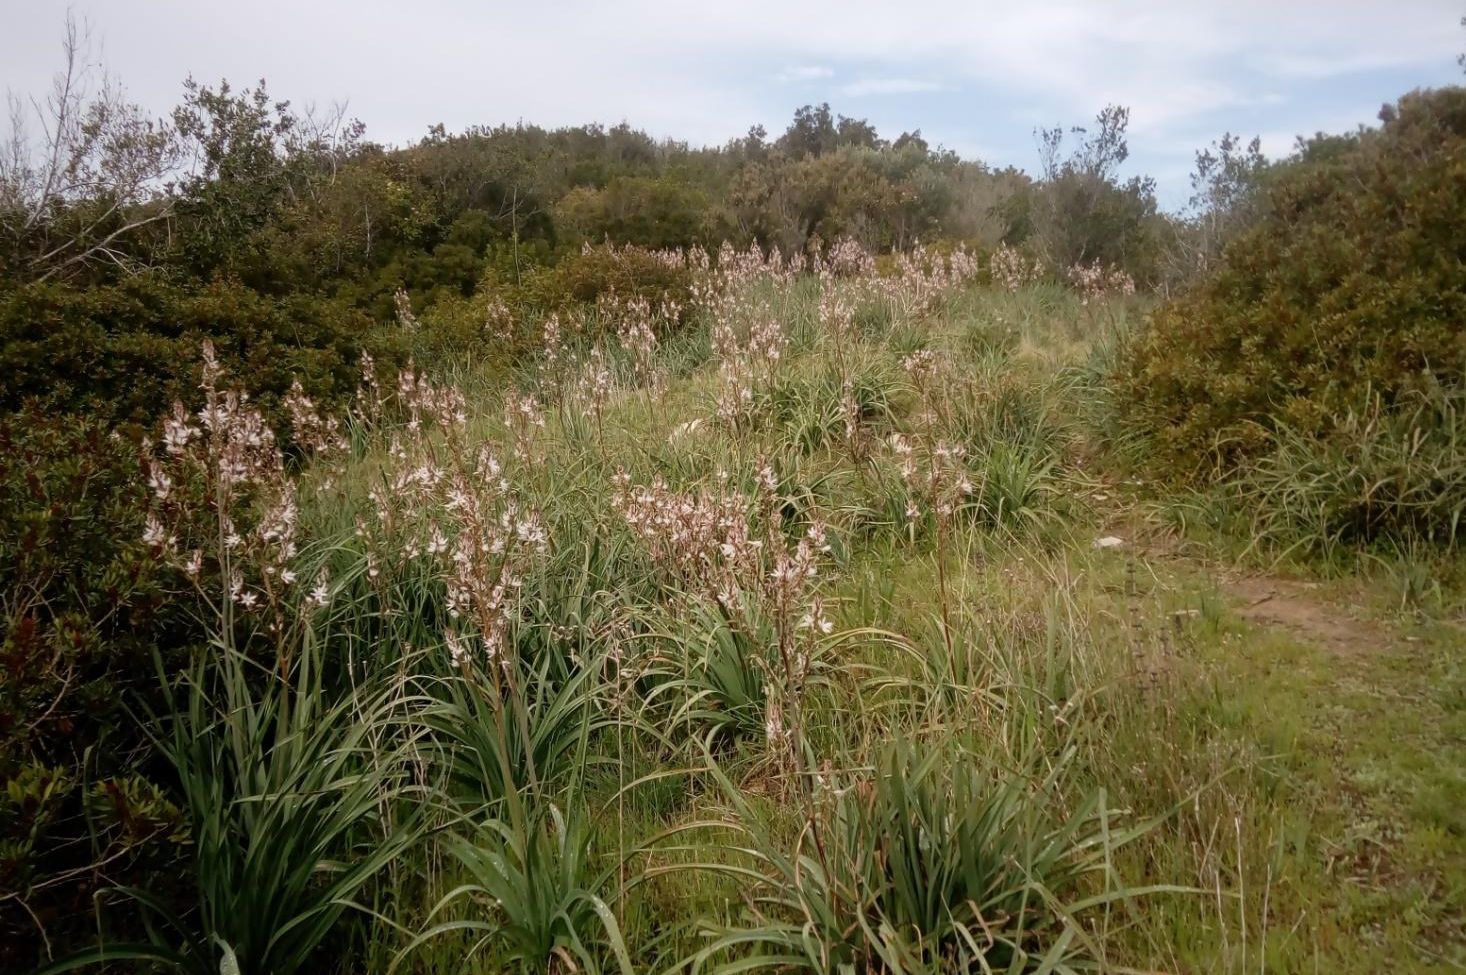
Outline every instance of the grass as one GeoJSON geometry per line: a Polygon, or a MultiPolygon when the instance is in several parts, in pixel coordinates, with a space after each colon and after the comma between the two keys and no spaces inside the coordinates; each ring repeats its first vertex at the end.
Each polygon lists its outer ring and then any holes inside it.
{"type": "MultiPolygon", "coordinates": [[[[1320,645],[1304,635],[1243,624],[1198,565],[1149,564],[1156,574],[1146,598],[1200,611],[1165,643],[1168,652],[1155,683],[1143,692],[1148,701],[1119,720],[1112,740],[1115,790],[1160,805],[1178,796],[1195,795],[1167,826],[1143,842],[1148,869],[1162,876],[1188,875],[1215,897],[1154,899],[1135,929],[1123,935],[1133,954],[1166,971],[1435,971],[1462,958],[1462,820],[1447,810],[1462,797],[1460,632],[1445,624],[1400,632],[1381,629],[1379,642],[1345,650],[1320,645]]],[[[1343,603],[1320,600],[1343,616],[1343,603]]]]}
{"type": "MultiPolygon", "coordinates": [[[[464,398],[425,386],[378,429],[355,426],[352,452],[319,460],[300,482],[299,551],[331,569],[331,605],[319,610],[245,567],[265,605],[218,624],[232,655],[202,662],[176,751],[195,800],[194,900],[157,931],[151,957],[201,971],[229,953],[243,971],[553,972],[1428,971],[1466,963],[1461,630],[1452,622],[1459,575],[1434,582],[1418,566],[1455,563],[1435,540],[1359,556],[1345,590],[1318,589],[1320,606],[1373,606],[1372,645],[1336,648],[1301,633],[1245,623],[1225,579],[1259,554],[1240,541],[1235,505],[1122,483],[1131,446],[1104,437],[1103,355],[1145,305],[1122,297],[1090,306],[1049,285],[1008,293],[959,282],[934,291],[908,273],[893,282],[835,281],[852,305],[849,329],[821,330],[821,290],[812,279],[732,281],[734,328],[782,320],[787,344],[777,362],[740,362],[750,396],[720,420],[721,374],[705,316],[661,346],[662,391],[635,386],[631,356],[610,339],[602,357],[614,387],[598,392],[583,360],[562,383],[526,364],[509,381],[538,391],[543,418],[516,455],[503,412],[506,379],[460,376],[464,398]],[[272,882],[223,885],[236,853],[205,839],[210,822],[232,843],[291,864],[288,905],[272,882]],[[277,902],[317,927],[277,959],[263,908],[277,902]],[[223,679],[246,701],[304,700],[256,719],[196,696],[223,679]],[[216,788],[194,755],[233,754],[241,771],[216,788]],[[278,686],[281,657],[310,663],[309,677],[278,686]],[[252,816],[279,807],[271,835],[256,837],[252,816]],[[1123,530],[1124,548],[1094,549],[1094,537],[1123,530]],[[328,635],[301,624],[326,615],[328,635]]],[[[283,486],[270,475],[229,516],[246,536],[283,486]]],[[[280,565],[280,540],[261,537],[257,565],[280,565]]],[[[1286,564],[1305,576],[1322,566],[1303,545],[1286,564]]]]}

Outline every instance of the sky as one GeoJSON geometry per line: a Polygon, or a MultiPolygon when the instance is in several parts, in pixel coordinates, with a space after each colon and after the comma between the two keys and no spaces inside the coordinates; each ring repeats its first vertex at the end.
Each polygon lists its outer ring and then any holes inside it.
{"type": "Polygon", "coordinates": [[[1463,81],[1456,57],[1466,46],[1462,0],[966,0],[809,0],[681,0],[543,0],[511,3],[483,0],[0,0],[0,87],[21,95],[43,93],[60,64],[60,44],[68,8],[90,27],[94,52],[135,102],[161,114],[178,101],[184,77],[241,84],[265,78],[273,96],[301,105],[345,102],[376,142],[399,144],[416,140],[435,122],[454,129],[521,121],[550,126],[620,122],[695,144],[720,144],[759,123],[777,135],[800,105],[828,102],[836,113],[869,119],[887,138],[918,128],[929,141],[996,166],[1036,167],[1036,127],[1082,125],[1110,102],[1131,107],[1129,172],[1155,176],[1163,206],[1184,204],[1195,151],[1226,131],[1261,136],[1266,153],[1286,154],[1298,133],[1339,132],[1375,122],[1380,106],[1411,89],[1463,81]]]}

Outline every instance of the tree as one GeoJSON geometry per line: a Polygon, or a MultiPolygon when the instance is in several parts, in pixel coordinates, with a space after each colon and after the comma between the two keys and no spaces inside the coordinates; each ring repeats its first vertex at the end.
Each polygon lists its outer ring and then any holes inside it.
{"type": "Polygon", "coordinates": [[[1260,148],[1260,139],[1256,137],[1245,143],[1240,137],[1227,133],[1196,154],[1196,164],[1190,179],[1192,191],[1186,214],[1173,224],[1171,237],[1164,255],[1163,286],[1167,288],[1192,281],[1207,274],[1216,263],[1225,245],[1256,220],[1262,204],[1259,184],[1269,165],[1260,148]]]}
{"type": "Polygon", "coordinates": [[[1038,131],[1042,180],[1031,200],[1029,214],[1038,246],[1048,263],[1059,268],[1096,262],[1124,269],[1137,279],[1150,279],[1153,271],[1153,230],[1156,207],[1153,179],[1138,176],[1122,182],[1117,172],[1129,155],[1127,135],[1129,108],[1111,104],[1097,115],[1095,131],[1075,126],[1066,134],[1079,137],[1078,145],[1065,155],[1066,133],[1058,127],[1038,131]]]}
{"type": "Polygon", "coordinates": [[[777,146],[790,157],[798,159],[808,155],[818,156],[833,150],[838,143],[838,133],[830,107],[826,102],[818,106],[806,105],[796,110],[794,117],[784,134],[778,141],[777,146]]]}
{"type": "Polygon", "coordinates": [[[45,100],[10,95],[10,134],[0,153],[0,271],[28,280],[75,277],[90,269],[109,266],[129,272],[150,261],[146,250],[138,244],[146,229],[173,216],[172,180],[181,152],[178,134],[167,122],[148,118],[139,107],[128,102],[120,88],[92,63],[88,31],[68,15],[63,46],[64,65],[45,100]]]}
{"type": "Polygon", "coordinates": [[[833,114],[827,102],[816,106],[806,105],[796,110],[793,120],[776,144],[781,151],[796,160],[808,155],[819,156],[831,153],[843,147],[879,149],[888,145],[879,136],[874,126],[867,120],[833,114]]]}

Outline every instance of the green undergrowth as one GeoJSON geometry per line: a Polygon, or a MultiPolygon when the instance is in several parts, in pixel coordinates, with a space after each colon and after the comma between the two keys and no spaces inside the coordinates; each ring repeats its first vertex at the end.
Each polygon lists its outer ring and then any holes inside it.
{"type": "MultiPolygon", "coordinates": [[[[1138,299],[1080,300],[1060,288],[947,287],[919,301],[834,278],[825,288],[850,290],[849,330],[829,330],[820,286],[752,283],[740,329],[781,322],[778,361],[719,356],[718,322],[694,316],[646,362],[614,340],[556,372],[539,359],[465,391],[462,421],[385,422],[304,475],[300,492],[302,579],[329,567],[329,609],[283,604],[287,626],[222,624],[260,673],[230,671],[244,689],[308,663],[322,707],[269,696],[268,727],[241,737],[249,709],[223,707],[207,674],[175,682],[174,760],[193,783],[189,817],[197,825],[236,781],[182,735],[264,749],[258,790],[237,798],[295,829],[310,810],[270,784],[297,740],[328,751],[319,786],[354,798],[319,851],[323,863],[367,847],[393,851],[390,861],[313,887],[299,871],[237,891],[223,884],[238,836],[193,851],[197,906],[175,913],[179,967],[216,970],[221,949],[270,943],[271,918],[244,908],[289,894],[304,930],[275,970],[439,972],[736,972],[1427,971],[1463,957],[1461,631],[1448,621],[1454,584],[1356,574],[1350,595],[1318,590],[1320,604],[1372,606],[1369,644],[1339,649],[1301,633],[1244,623],[1223,578],[1247,553],[1224,518],[1159,517],[1193,503],[1122,483],[1126,448],[1103,437],[1105,349],[1146,310],[1138,299]],[[514,524],[533,528],[463,558],[476,574],[465,583],[449,557],[471,504],[485,505],[479,538],[514,524]],[[1128,528],[1120,547],[1095,547],[1118,524],[1170,525],[1180,554],[1160,554],[1128,528]],[[1439,594],[1435,612],[1398,614],[1392,585],[1439,594]],[[544,424],[519,424],[505,406],[534,394],[544,424]],[[749,387],[736,409],[721,410],[731,376],[749,387]],[[325,745],[345,724],[347,753],[325,745]]],[[[277,956],[255,948],[238,969],[257,972],[277,956]]]]}

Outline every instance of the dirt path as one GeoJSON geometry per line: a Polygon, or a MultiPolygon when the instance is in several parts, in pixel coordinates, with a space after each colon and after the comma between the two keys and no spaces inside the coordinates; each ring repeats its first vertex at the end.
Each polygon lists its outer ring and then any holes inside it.
{"type": "Polygon", "coordinates": [[[1283,628],[1307,642],[1341,655],[1378,652],[1400,638],[1383,624],[1324,595],[1321,584],[1218,565],[1189,556],[1177,538],[1169,532],[1157,531],[1137,509],[1128,506],[1114,509],[1105,520],[1101,536],[1112,535],[1142,558],[1200,569],[1216,580],[1219,590],[1233,601],[1236,614],[1253,625],[1283,628]]]}
{"type": "Polygon", "coordinates": [[[1334,652],[1346,655],[1376,652],[1385,648],[1395,639],[1377,622],[1363,618],[1340,604],[1325,601],[1319,594],[1318,584],[1264,575],[1253,575],[1219,579],[1222,590],[1239,601],[1235,612],[1250,623],[1284,628],[1307,641],[1334,652]]]}
{"type": "MultiPolygon", "coordinates": [[[[1218,747],[1254,748],[1273,786],[1238,793],[1235,815],[1266,840],[1249,853],[1266,871],[1252,870],[1247,882],[1271,892],[1262,915],[1281,920],[1269,935],[1267,971],[1411,972],[1466,970],[1466,767],[1462,743],[1466,741],[1466,669],[1461,666],[1466,634],[1461,622],[1390,617],[1368,580],[1317,582],[1249,569],[1212,556],[1147,518],[1140,505],[1103,506],[1095,548],[1121,548],[1142,564],[1176,570],[1171,584],[1185,590],[1220,593],[1231,616],[1252,625],[1255,632],[1227,644],[1211,658],[1219,699],[1218,747]]],[[[1233,957],[1226,965],[1199,963],[1196,971],[1243,970],[1233,957]]]]}

